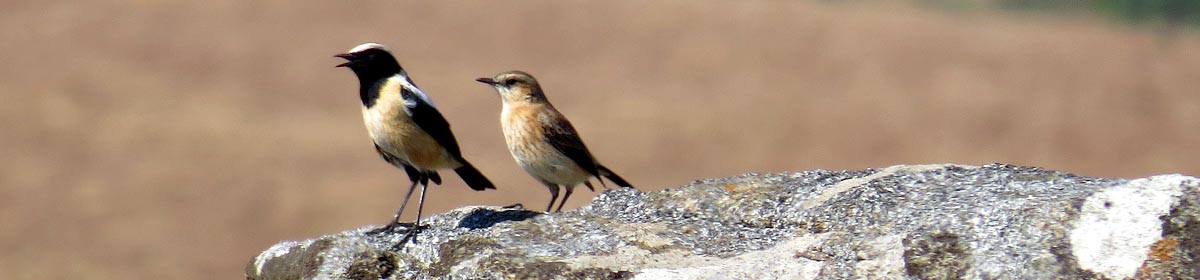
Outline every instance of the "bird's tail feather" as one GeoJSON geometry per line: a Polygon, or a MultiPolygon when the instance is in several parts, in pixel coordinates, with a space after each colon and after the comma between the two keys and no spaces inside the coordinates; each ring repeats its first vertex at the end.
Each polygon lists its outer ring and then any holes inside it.
{"type": "Polygon", "coordinates": [[[454,170],[471,189],[478,191],[482,191],[488,189],[495,189],[495,186],[479,171],[469,163],[465,161],[462,161],[463,166],[455,169],[454,170]]]}
{"type": "Polygon", "coordinates": [[[597,167],[600,172],[600,174],[614,183],[621,187],[628,188],[634,188],[632,185],[615,173],[606,167],[601,165],[597,165],[597,167]]]}

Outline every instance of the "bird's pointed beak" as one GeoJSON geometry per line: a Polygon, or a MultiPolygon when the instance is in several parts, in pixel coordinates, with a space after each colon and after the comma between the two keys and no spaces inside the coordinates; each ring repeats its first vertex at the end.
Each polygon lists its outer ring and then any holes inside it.
{"type": "Polygon", "coordinates": [[[495,86],[499,83],[490,78],[479,78],[475,80],[477,81],[491,86],[495,86]]]}
{"type": "Polygon", "coordinates": [[[333,56],[336,57],[345,59],[350,60],[352,60],[337,65],[334,67],[347,67],[351,65],[352,61],[353,55],[348,53],[345,53],[341,54],[337,54],[333,56]]]}

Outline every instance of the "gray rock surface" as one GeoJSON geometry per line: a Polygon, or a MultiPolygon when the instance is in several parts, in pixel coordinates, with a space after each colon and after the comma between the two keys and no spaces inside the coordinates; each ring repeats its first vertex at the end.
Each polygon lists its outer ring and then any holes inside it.
{"type": "Polygon", "coordinates": [[[1133,180],[1091,178],[1034,168],[1003,165],[972,166],[927,164],[860,171],[815,171],[773,174],[748,174],[730,178],[701,180],[680,188],[647,193],[630,190],[608,190],[582,209],[553,214],[494,207],[466,207],[433,216],[418,242],[397,246],[402,234],[367,235],[373,226],[302,241],[286,241],[273,246],[252,259],[246,267],[247,279],[839,279],[1200,279],[1200,179],[1172,174],[1133,180]]]}

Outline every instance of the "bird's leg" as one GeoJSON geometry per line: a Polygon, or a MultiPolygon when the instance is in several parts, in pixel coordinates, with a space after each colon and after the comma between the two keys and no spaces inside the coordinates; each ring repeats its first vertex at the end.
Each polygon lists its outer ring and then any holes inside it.
{"type": "Polygon", "coordinates": [[[571,185],[573,186],[565,186],[566,190],[566,191],[555,212],[561,212],[561,210],[573,192],[575,185],[571,185]]]}
{"type": "Polygon", "coordinates": [[[547,213],[549,213],[558,197],[559,191],[559,186],[555,184],[552,184],[547,182],[543,182],[543,183],[549,190],[551,194],[551,200],[545,211],[547,213]]]}
{"type": "Polygon", "coordinates": [[[422,228],[420,221],[422,215],[423,209],[423,203],[425,199],[426,190],[428,185],[423,184],[421,190],[420,197],[418,205],[418,209],[417,216],[414,223],[409,229],[404,238],[401,240],[400,245],[411,239],[415,244],[417,234],[422,228]]]}
{"type": "MultiPolygon", "coordinates": [[[[405,198],[402,202],[401,208],[397,212],[394,217],[393,222],[398,225],[404,225],[404,223],[400,222],[400,218],[403,211],[410,199],[417,186],[417,182],[414,182],[406,193],[405,198]]],[[[422,187],[422,196],[424,191],[422,187]]]]}
{"type": "Polygon", "coordinates": [[[381,228],[371,231],[372,234],[388,231],[391,231],[398,227],[403,226],[408,226],[399,221],[402,213],[410,199],[412,194],[415,190],[419,180],[412,180],[412,184],[406,194],[399,209],[398,209],[393,218],[388,224],[381,228]]]}

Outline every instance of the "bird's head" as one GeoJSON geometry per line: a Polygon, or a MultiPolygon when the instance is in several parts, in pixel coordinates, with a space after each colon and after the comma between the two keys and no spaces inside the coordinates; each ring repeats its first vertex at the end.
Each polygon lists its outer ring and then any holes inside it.
{"type": "Polygon", "coordinates": [[[347,60],[345,63],[339,64],[336,67],[348,67],[358,75],[360,79],[367,78],[382,78],[402,73],[402,69],[392,54],[381,44],[369,42],[356,46],[345,53],[335,55],[333,56],[347,60]]]}
{"type": "Polygon", "coordinates": [[[475,80],[495,88],[505,103],[514,102],[545,102],[546,99],[538,82],[533,76],[525,72],[513,70],[498,74],[493,78],[480,78],[475,80]]]}

